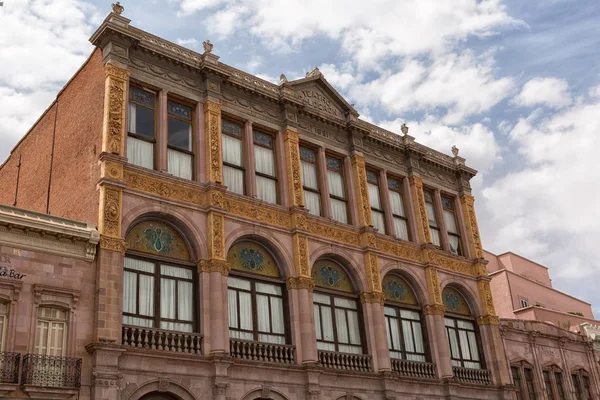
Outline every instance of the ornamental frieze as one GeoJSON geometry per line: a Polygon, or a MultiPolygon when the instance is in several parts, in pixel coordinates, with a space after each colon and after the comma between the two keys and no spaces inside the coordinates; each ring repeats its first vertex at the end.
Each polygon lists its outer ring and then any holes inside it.
{"type": "Polygon", "coordinates": [[[311,87],[307,87],[297,90],[297,98],[310,108],[334,117],[341,119],[345,118],[344,112],[340,108],[336,106],[335,101],[315,86],[311,87]]]}

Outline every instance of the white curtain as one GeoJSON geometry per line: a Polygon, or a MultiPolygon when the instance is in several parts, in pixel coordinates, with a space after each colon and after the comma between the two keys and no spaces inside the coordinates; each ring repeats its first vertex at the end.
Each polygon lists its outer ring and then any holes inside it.
{"type": "Polygon", "coordinates": [[[228,187],[229,191],[240,194],[244,194],[244,174],[242,170],[236,169],[232,167],[227,166],[223,166],[223,184],[228,187]]]}
{"type": "Polygon", "coordinates": [[[154,144],[146,141],[135,138],[131,136],[127,136],[127,154],[128,162],[145,168],[154,169],[154,153],[153,155],[154,144]]]}
{"type": "Polygon", "coordinates": [[[395,234],[397,237],[407,241],[409,240],[408,229],[407,224],[405,220],[401,218],[396,217],[392,220],[394,220],[394,224],[395,234]]]}
{"type": "Polygon", "coordinates": [[[346,319],[346,311],[342,309],[337,309],[336,307],[335,311],[335,315],[337,331],[337,339],[339,344],[350,344],[348,332],[348,326],[347,328],[348,323],[346,319]]]}
{"type": "Polygon", "coordinates": [[[372,210],[372,215],[373,225],[379,232],[380,233],[385,234],[386,230],[385,229],[384,214],[380,212],[372,210]]]}
{"type": "Polygon", "coordinates": [[[176,319],[176,281],[171,279],[162,278],[160,284],[161,295],[160,304],[160,314],[161,318],[172,319],[176,319]]]}
{"type": "Polygon", "coordinates": [[[317,216],[321,216],[320,198],[319,194],[305,190],[304,189],[304,194],[305,206],[309,211],[309,213],[317,216]]]}
{"type": "Polygon", "coordinates": [[[238,321],[237,297],[237,291],[232,289],[228,289],[228,308],[229,328],[239,328],[238,321]]]}
{"type": "Polygon", "coordinates": [[[444,219],[446,224],[446,228],[448,232],[458,234],[457,226],[456,225],[456,221],[454,213],[446,210],[444,210],[444,219]]]}
{"type": "Polygon", "coordinates": [[[426,211],[430,225],[433,226],[437,227],[437,220],[434,207],[432,203],[426,203],[426,211]]]}
{"type": "Polygon", "coordinates": [[[301,161],[303,185],[306,187],[316,190],[318,190],[318,180],[317,173],[316,164],[310,163],[311,162],[301,161]]]}
{"type": "Polygon", "coordinates": [[[128,131],[132,133],[136,133],[136,125],[137,117],[136,119],[137,112],[137,108],[135,104],[131,103],[129,103],[128,126],[128,131]]]}
{"type": "Polygon", "coordinates": [[[272,203],[277,203],[277,188],[276,181],[272,179],[267,178],[260,176],[256,176],[256,183],[257,197],[267,202],[272,203]]]}
{"type": "Polygon", "coordinates": [[[234,138],[228,135],[222,135],[222,145],[223,161],[233,165],[242,166],[242,143],[240,139],[234,138]]]}
{"type": "Polygon", "coordinates": [[[124,271],[123,297],[123,312],[130,313],[136,313],[137,309],[137,299],[136,295],[137,279],[137,274],[133,272],[128,271],[124,271]]]}
{"type": "Polygon", "coordinates": [[[344,223],[348,223],[347,210],[347,206],[346,202],[331,198],[330,200],[331,204],[332,212],[332,218],[337,221],[344,223]]]}
{"type": "Polygon", "coordinates": [[[146,316],[154,316],[154,276],[142,275],[140,273],[139,280],[139,286],[138,290],[139,294],[139,314],[146,316]]]}
{"type": "Polygon", "coordinates": [[[345,194],[344,187],[343,177],[340,173],[333,171],[329,170],[328,175],[329,193],[336,196],[341,198],[345,198],[345,194]]]}
{"type": "Polygon", "coordinates": [[[405,214],[402,197],[399,192],[390,191],[390,200],[392,213],[395,215],[403,216],[404,218],[405,214]]]}
{"type": "Polygon", "coordinates": [[[254,147],[255,161],[255,168],[257,172],[265,174],[271,176],[276,177],[276,170],[274,154],[272,150],[270,149],[255,145],[254,147]]]}
{"type": "Polygon", "coordinates": [[[285,334],[285,328],[283,302],[282,298],[275,297],[271,297],[270,300],[271,304],[272,320],[272,332],[280,334],[285,334]]]}
{"type": "Polygon", "coordinates": [[[451,252],[454,254],[458,254],[459,245],[460,239],[458,236],[450,235],[448,235],[448,240],[451,252]]]}
{"type": "Polygon", "coordinates": [[[432,239],[432,243],[437,246],[441,246],[440,233],[440,232],[438,229],[429,227],[431,228],[430,229],[432,239]]]}
{"type": "Polygon", "coordinates": [[[262,332],[271,332],[271,325],[269,315],[269,297],[264,295],[257,294],[256,296],[257,308],[257,312],[258,330],[262,332]]]}
{"type": "Polygon", "coordinates": [[[168,171],[175,176],[186,179],[190,180],[192,179],[193,159],[192,155],[175,150],[171,149],[167,149],[168,161],[168,171]]]}
{"type": "Polygon", "coordinates": [[[369,183],[368,186],[369,198],[370,202],[370,206],[374,208],[381,209],[380,195],[379,191],[379,187],[375,184],[369,183]]]}

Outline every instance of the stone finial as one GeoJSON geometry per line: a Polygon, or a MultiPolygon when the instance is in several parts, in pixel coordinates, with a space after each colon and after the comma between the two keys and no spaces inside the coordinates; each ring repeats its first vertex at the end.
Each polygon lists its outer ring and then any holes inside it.
{"type": "Polygon", "coordinates": [[[118,14],[116,15],[121,15],[124,10],[124,8],[120,3],[118,0],[116,3],[114,3],[111,5],[113,13],[118,14]]]}
{"type": "Polygon", "coordinates": [[[313,70],[312,70],[306,74],[306,77],[321,76],[322,74],[318,68],[319,67],[314,67],[313,70]]]}
{"type": "Polygon", "coordinates": [[[288,81],[287,77],[283,74],[281,74],[280,77],[279,85],[281,85],[288,82],[288,81]]]}
{"type": "Polygon", "coordinates": [[[402,131],[403,135],[407,135],[409,130],[408,125],[407,127],[406,123],[403,123],[401,126],[401,133],[402,131]]]}
{"type": "Polygon", "coordinates": [[[211,53],[213,49],[213,44],[209,42],[211,41],[209,40],[207,40],[203,42],[203,46],[205,53],[211,53]]]}
{"type": "Polygon", "coordinates": [[[455,157],[457,157],[459,153],[459,148],[457,148],[454,144],[451,149],[452,152],[455,157]]]}

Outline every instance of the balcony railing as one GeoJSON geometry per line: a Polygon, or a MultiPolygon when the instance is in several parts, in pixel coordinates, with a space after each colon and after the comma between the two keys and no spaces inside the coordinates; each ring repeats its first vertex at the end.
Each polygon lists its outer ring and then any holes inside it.
{"type": "Polygon", "coordinates": [[[122,341],[123,345],[136,348],[140,348],[156,350],[162,350],[182,353],[195,354],[202,354],[202,335],[195,333],[176,332],[151,328],[129,326],[124,325],[122,331],[122,341]]]}
{"type": "Polygon", "coordinates": [[[324,351],[318,351],[318,357],[319,361],[324,367],[334,369],[354,371],[367,372],[372,371],[371,360],[371,356],[362,354],[355,354],[324,351]]]}
{"type": "Polygon", "coordinates": [[[230,339],[230,355],[235,358],[266,362],[271,362],[285,364],[295,364],[295,347],[290,345],[286,345],[258,342],[236,339],[230,339]]]}
{"type": "Polygon", "coordinates": [[[403,376],[434,379],[437,377],[436,370],[436,366],[434,363],[413,361],[402,359],[395,359],[391,359],[392,370],[403,376]]]}
{"type": "Polygon", "coordinates": [[[457,380],[461,382],[477,384],[484,385],[491,385],[491,375],[489,370],[481,369],[476,369],[457,367],[453,367],[454,376],[457,380]]]}
{"type": "Polygon", "coordinates": [[[21,356],[20,353],[14,353],[0,352],[0,383],[14,384],[18,383],[18,375],[20,360],[21,356]]]}
{"type": "Polygon", "coordinates": [[[74,358],[50,356],[30,354],[26,354],[23,358],[22,375],[21,384],[45,387],[76,388],[80,387],[82,360],[79,358],[74,358]]]}

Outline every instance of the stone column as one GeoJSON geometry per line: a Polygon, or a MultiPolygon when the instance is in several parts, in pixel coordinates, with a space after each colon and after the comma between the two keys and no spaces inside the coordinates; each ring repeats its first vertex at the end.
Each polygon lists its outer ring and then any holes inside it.
{"type": "MultiPolygon", "coordinates": [[[[437,368],[438,374],[441,378],[451,378],[453,375],[451,361],[449,344],[448,343],[444,321],[444,310],[438,276],[436,268],[432,266],[427,266],[425,270],[428,293],[428,304],[424,306],[423,310],[429,331],[433,337],[432,340],[437,348],[437,354],[438,358],[435,360],[437,368]]],[[[435,353],[431,356],[435,357],[435,353]]]]}
{"type": "Polygon", "coordinates": [[[253,197],[257,196],[255,168],[255,158],[253,140],[253,121],[246,121],[243,126],[242,146],[243,150],[243,159],[245,171],[244,177],[245,193],[248,196],[253,197]]]}
{"type": "Polygon", "coordinates": [[[373,355],[374,367],[376,371],[387,371],[391,370],[391,366],[384,313],[384,293],[373,291],[361,293],[360,299],[365,311],[365,325],[369,327],[371,331],[372,342],[371,351],[373,355]]]}
{"type": "Polygon", "coordinates": [[[118,360],[120,356],[126,350],[119,346],[114,344],[101,343],[95,342],[86,346],[86,350],[91,354],[92,366],[92,372],[91,399],[113,400],[117,400],[121,399],[121,387],[125,387],[121,383],[122,375],[119,370],[119,365],[118,360]]]}
{"type": "Polygon", "coordinates": [[[168,105],[168,94],[166,90],[161,90],[158,95],[158,104],[156,110],[158,114],[157,121],[158,119],[158,131],[156,144],[157,150],[156,149],[157,161],[156,169],[159,171],[166,172],[168,171],[168,148],[167,150],[168,142],[168,113],[167,109],[168,105]]]}
{"type": "Polygon", "coordinates": [[[127,103],[126,95],[127,83],[129,79],[129,71],[121,66],[110,63],[105,66],[105,89],[102,151],[123,157],[125,145],[125,119],[127,103]]]}
{"type": "Polygon", "coordinates": [[[438,227],[440,232],[440,236],[441,246],[444,251],[450,251],[449,243],[448,240],[447,229],[443,212],[443,207],[441,199],[441,194],[439,189],[434,189],[434,199],[436,218],[438,222],[438,227]]]}
{"type": "Polygon", "coordinates": [[[284,131],[285,153],[285,158],[287,171],[288,189],[288,203],[293,207],[304,207],[303,189],[302,182],[301,168],[299,150],[299,137],[298,132],[288,129],[284,131]]]}
{"type": "Polygon", "coordinates": [[[368,186],[366,176],[365,161],[363,156],[357,153],[352,155],[351,160],[353,174],[355,189],[354,195],[355,195],[356,208],[358,216],[358,226],[361,227],[373,226],[368,190],[368,186]]]}
{"type": "Polygon", "coordinates": [[[206,100],[204,104],[204,115],[206,142],[206,181],[209,182],[221,184],[223,180],[222,161],[222,149],[221,126],[221,104],[211,100],[206,100]]]}
{"type": "Polygon", "coordinates": [[[427,243],[432,243],[425,203],[423,189],[422,179],[418,176],[412,174],[409,178],[410,191],[413,203],[413,207],[415,211],[415,226],[417,233],[416,241],[420,244],[427,243]]]}
{"type": "Polygon", "coordinates": [[[460,199],[461,209],[464,220],[464,225],[466,233],[466,237],[464,241],[469,249],[469,253],[472,258],[480,259],[484,258],[483,252],[474,206],[474,197],[468,194],[461,194],[460,199]]]}
{"type": "Polygon", "coordinates": [[[331,203],[329,195],[329,188],[327,174],[327,168],[325,151],[323,147],[319,147],[317,151],[318,168],[319,180],[319,186],[321,193],[322,216],[326,218],[331,218],[331,203]]]}

